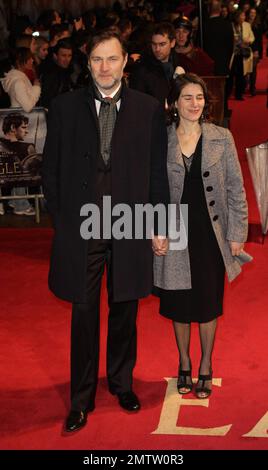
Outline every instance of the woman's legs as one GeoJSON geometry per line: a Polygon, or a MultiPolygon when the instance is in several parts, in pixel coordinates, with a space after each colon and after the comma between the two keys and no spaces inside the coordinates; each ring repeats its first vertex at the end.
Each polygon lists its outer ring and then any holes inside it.
{"type": "MultiPolygon", "coordinates": [[[[214,343],[217,323],[217,319],[215,319],[206,323],[200,323],[199,326],[200,341],[201,345],[202,354],[199,371],[199,376],[202,375],[208,376],[212,374],[211,361],[214,343]]],[[[198,380],[197,388],[204,387],[211,390],[212,386],[212,376],[210,380],[205,380],[205,383],[202,384],[202,381],[198,380]]],[[[201,398],[206,398],[209,394],[205,392],[198,392],[198,396],[201,398]]]]}
{"type": "Polygon", "coordinates": [[[185,323],[173,322],[173,324],[176,340],[177,345],[179,352],[179,363],[180,363],[178,376],[178,384],[180,393],[186,393],[190,391],[192,387],[188,387],[186,385],[192,386],[191,374],[186,376],[180,375],[180,371],[191,371],[191,362],[189,353],[190,339],[191,328],[191,324],[185,323]],[[186,387],[181,387],[185,383],[186,387]]]}

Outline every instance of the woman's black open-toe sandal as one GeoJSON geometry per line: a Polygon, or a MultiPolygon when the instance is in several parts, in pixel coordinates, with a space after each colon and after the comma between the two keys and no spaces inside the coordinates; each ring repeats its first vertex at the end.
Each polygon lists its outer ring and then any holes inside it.
{"type": "MultiPolygon", "coordinates": [[[[205,383],[208,381],[212,381],[212,370],[209,371],[211,372],[207,375],[205,375],[199,374],[198,379],[198,383],[202,382],[201,383],[201,386],[196,386],[195,391],[196,396],[200,399],[204,399],[208,398],[211,394],[212,392],[212,388],[209,388],[205,386],[205,383]]],[[[212,382],[211,385],[212,387],[212,382]]]]}
{"type": "Polygon", "coordinates": [[[178,379],[177,384],[177,389],[180,395],[181,394],[186,394],[191,392],[193,387],[193,385],[191,375],[191,369],[189,370],[183,370],[179,369],[178,379]]]}

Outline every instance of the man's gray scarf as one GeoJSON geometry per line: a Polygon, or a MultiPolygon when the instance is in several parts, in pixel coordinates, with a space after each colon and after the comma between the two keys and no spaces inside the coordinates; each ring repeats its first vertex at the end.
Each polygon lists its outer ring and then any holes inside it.
{"type": "Polygon", "coordinates": [[[107,166],[110,158],[112,137],[117,115],[117,108],[116,103],[120,100],[121,96],[121,86],[120,88],[113,98],[109,97],[103,98],[96,86],[95,89],[95,93],[96,99],[101,102],[100,110],[98,115],[100,132],[100,138],[101,154],[104,162],[107,166]]]}

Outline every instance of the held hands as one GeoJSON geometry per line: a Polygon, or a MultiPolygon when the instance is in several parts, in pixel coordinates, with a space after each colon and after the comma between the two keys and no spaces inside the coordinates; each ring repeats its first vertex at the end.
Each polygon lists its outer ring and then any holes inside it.
{"type": "Polygon", "coordinates": [[[230,245],[232,256],[235,256],[240,255],[244,247],[244,243],[234,242],[236,241],[230,241],[229,243],[230,245]]]}
{"type": "Polygon", "coordinates": [[[158,236],[154,236],[152,240],[152,248],[155,255],[159,256],[163,256],[167,254],[169,243],[167,238],[162,237],[158,236]]]}

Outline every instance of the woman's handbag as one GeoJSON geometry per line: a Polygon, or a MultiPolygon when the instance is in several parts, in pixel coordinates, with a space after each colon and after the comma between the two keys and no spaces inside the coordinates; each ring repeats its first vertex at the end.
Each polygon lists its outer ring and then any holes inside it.
{"type": "Polygon", "coordinates": [[[251,55],[251,48],[248,46],[241,46],[240,51],[240,55],[244,58],[249,58],[251,55]]]}
{"type": "Polygon", "coordinates": [[[250,262],[253,260],[253,257],[249,254],[243,250],[242,250],[240,254],[235,256],[235,258],[241,266],[242,265],[245,263],[250,262]]]}

